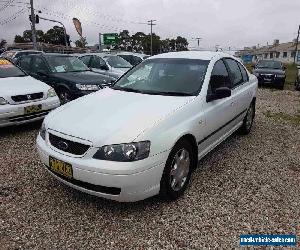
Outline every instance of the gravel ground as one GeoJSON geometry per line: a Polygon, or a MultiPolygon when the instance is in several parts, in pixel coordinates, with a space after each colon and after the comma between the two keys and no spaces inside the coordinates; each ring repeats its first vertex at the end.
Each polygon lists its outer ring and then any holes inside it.
{"type": "Polygon", "coordinates": [[[289,117],[295,117],[300,111],[300,92],[284,91],[274,91],[267,89],[259,89],[256,121],[250,135],[244,136],[234,135],[199,162],[199,167],[193,175],[191,185],[184,196],[175,202],[167,203],[154,198],[135,203],[119,203],[87,195],[62,185],[48,174],[39,161],[35,148],[35,140],[40,123],[0,130],[0,249],[178,249],[202,249],[209,248],[228,249],[239,248],[239,235],[251,233],[296,234],[300,237],[300,126],[291,119],[286,120],[269,115],[278,112],[289,114],[289,117]]]}

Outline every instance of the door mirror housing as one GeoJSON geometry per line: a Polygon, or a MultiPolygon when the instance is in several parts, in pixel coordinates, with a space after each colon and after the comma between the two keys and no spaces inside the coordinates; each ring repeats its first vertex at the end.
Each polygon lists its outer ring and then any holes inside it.
{"type": "Polygon", "coordinates": [[[222,99],[228,97],[232,96],[231,95],[231,90],[227,87],[222,87],[215,89],[213,93],[207,95],[206,100],[208,102],[214,101],[215,100],[222,99]]]}
{"type": "Polygon", "coordinates": [[[108,66],[106,65],[101,65],[100,68],[102,70],[109,70],[108,66]]]}
{"type": "Polygon", "coordinates": [[[47,72],[45,71],[38,71],[36,74],[41,77],[46,78],[50,77],[49,76],[47,72]]]}

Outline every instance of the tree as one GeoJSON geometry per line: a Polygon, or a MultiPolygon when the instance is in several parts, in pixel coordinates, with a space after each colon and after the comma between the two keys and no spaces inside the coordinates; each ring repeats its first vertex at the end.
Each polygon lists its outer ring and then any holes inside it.
{"type": "Polygon", "coordinates": [[[14,39],[14,43],[24,43],[25,42],[23,36],[19,35],[16,35],[14,39]]]}
{"type": "MultiPolygon", "coordinates": [[[[63,27],[55,26],[54,27],[50,29],[45,33],[41,30],[37,30],[36,33],[37,38],[37,42],[42,42],[50,44],[61,45],[65,45],[65,39],[63,27]]],[[[32,34],[31,30],[26,30],[23,32],[23,36],[17,35],[15,37],[14,42],[17,43],[32,42],[32,34]]],[[[67,35],[67,42],[70,47],[70,37],[71,36],[67,35]]]]}
{"type": "Polygon", "coordinates": [[[4,39],[1,39],[0,42],[0,48],[4,48],[4,47],[7,43],[8,42],[4,39]]]}
{"type": "Polygon", "coordinates": [[[86,37],[83,37],[78,40],[76,41],[75,42],[76,47],[83,48],[85,48],[88,43],[87,44],[86,37]]]}
{"type": "MultiPolygon", "coordinates": [[[[63,27],[58,26],[54,26],[54,27],[48,30],[44,35],[44,42],[46,43],[58,45],[65,45],[66,43],[64,34],[64,30],[63,27]]],[[[67,43],[70,47],[70,37],[67,33],[67,43]]]]}

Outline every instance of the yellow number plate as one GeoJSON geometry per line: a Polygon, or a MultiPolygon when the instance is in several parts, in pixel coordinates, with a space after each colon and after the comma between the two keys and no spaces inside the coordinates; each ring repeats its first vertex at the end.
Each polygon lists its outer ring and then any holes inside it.
{"type": "Polygon", "coordinates": [[[49,163],[50,169],[54,172],[64,176],[71,179],[72,177],[73,179],[73,172],[72,165],[68,163],[64,162],[60,160],[58,160],[50,156],[49,159],[49,163]]]}
{"type": "Polygon", "coordinates": [[[24,107],[24,114],[31,114],[39,112],[42,110],[42,105],[34,105],[30,106],[24,107]]]}

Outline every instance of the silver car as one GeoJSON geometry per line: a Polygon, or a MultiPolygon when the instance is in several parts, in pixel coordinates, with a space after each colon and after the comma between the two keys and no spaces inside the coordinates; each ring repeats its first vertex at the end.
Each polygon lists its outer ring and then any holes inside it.
{"type": "Polygon", "coordinates": [[[148,55],[139,53],[127,52],[120,52],[116,54],[121,57],[127,61],[133,66],[134,66],[140,63],[144,60],[148,58],[150,56],[148,55]]]}
{"type": "Polygon", "coordinates": [[[95,72],[96,72],[107,75],[116,79],[120,77],[125,73],[131,68],[132,68],[132,65],[122,58],[116,55],[113,55],[101,53],[90,53],[86,54],[82,54],[77,57],[81,60],[90,68],[95,72]]]}

